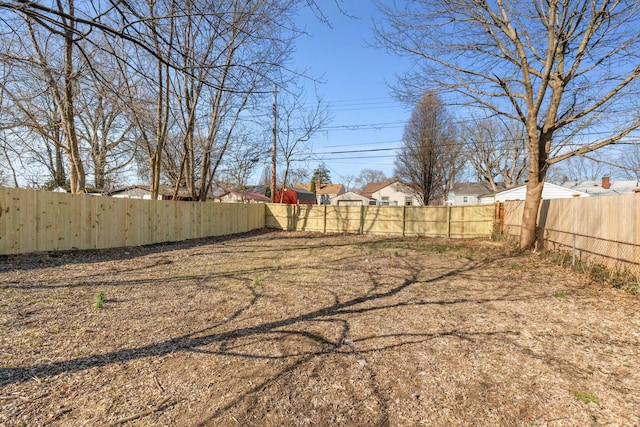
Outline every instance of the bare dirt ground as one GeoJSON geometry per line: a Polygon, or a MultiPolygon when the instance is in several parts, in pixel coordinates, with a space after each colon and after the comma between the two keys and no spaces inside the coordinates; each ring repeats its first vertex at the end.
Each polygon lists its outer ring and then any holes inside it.
{"type": "Polygon", "coordinates": [[[464,241],[308,234],[263,231],[240,236],[127,249],[0,258],[0,424],[7,426],[112,426],[415,426],[419,425],[536,426],[640,425],[640,304],[638,296],[592,284],[584,277],[555,266],[534,253],[516,254],[502,244],[483,240],[464,241]],[[94,296],[104,291],[104,308],[94,308],[94,296]]]}

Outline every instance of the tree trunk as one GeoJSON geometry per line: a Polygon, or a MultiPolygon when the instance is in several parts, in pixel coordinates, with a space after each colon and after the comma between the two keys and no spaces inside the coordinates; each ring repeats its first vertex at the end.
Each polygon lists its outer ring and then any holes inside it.
{"type": "Polygon", "coordinates": [[[59,187],[66,188],[66,175],[64,167],[63,158],[64,154],[62,149],[58,143],[54,147],[55,162],[54,165],[54,178],[55,186],[59,187]]]}
{"type": "Polygon", "coordinates": [[[538,212],[540,207],[546,174],[548,167],[547,161],[548,155],[548,151],[547,147],[552,137],[552,133],[543,130],[539,135],[533,120],[528,125],[529,150],[530,154],[528,180],[526,186],[526,195],[523,213],[519,247],[522,249],[531,249],[535,243],[536,239],[536,235],[538,212]]]}
{"type": "MultiPolygon", "coordinates": [[[[64,34],[64,64],[63,68],[64,78],[64,86],[61,117],[67,146],[67,153],[70,171],[70,176],[71,192],[77,194],[86,192],[85,172],[80,153],[78,139],[75,126],[76,117],[74,104],[75,100],[76,84],[78,73],[74,71],[74,60],[73,51],[75,42],[74,38],[75,32],[75,24],[70,20],[64,34]]],[[[70,0],[69,5],[69,14],[74,15],[75,11],[74,2],[70,0]]]]}
{"type": "Polygon", "coordinates": [[[519,245],[521,249],[528,249],[533,247],[536,239],[537,217],[542,198],[542,192],[545,181],[537,182],[531,179],[526,186],[526,196],[523,213],[522,221],[522,225],[519,245]]]}

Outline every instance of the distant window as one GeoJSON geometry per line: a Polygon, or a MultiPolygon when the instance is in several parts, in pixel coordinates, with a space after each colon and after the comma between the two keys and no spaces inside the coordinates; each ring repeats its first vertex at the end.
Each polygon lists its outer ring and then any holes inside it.
{"type": "Polygon", "coordinates": [[[413,201],[412,197],[405,197],[405,206],[412,206],[413,202],[413,201]]]}
{"type": "Polygon", "coordinates": [[[468,196],[464,196],[463,199],[463,203],[469,203],[469,198],[468,196]]]}

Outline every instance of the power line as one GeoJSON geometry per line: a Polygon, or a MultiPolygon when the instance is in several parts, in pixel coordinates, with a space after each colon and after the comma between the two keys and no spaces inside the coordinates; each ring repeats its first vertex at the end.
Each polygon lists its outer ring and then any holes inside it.
{"type": "Polygon", "coordinates": [[[337,157],[333,158],[333,157],[326,158],[326,157],[321,158],[323,161],[328,160],[340,160],[359,159],[364,160],[368,159],[379,158],[393,158],[392,156],[386,155],[373,155],[369,156],[357,156],[337,157]]]}
{"type": "Polygon", "coordinates": [[[316,152],[316,154],[341,154],[362,153],[371,152],[390,151],[394,151],[400,149],[398,148],[379,148],[375,149],[351,150],[334,151],[324,152],[316,152]]]}
{"type": "Polygon", "coordinates": [[[357,124],[337,125],[324,127],[323,130],[355,130],[370,129],[375,130],[379,129],[392,128],[404,127],[406,123],[399,121],[393,122],[369,123],[357,124]]]}

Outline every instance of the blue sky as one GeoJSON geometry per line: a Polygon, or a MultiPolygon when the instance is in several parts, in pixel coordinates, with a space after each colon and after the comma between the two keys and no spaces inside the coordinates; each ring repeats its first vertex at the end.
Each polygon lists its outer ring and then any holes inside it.
{"type": "Polygon", "coordinates": [[[353,18],[340,13],[332,2],[323,2],[328,8],[324,10],[333,28],[321,23],[308,8],[301,15],[299,25],[305,28],[309,35],[298,40],[294,66],[300,70],[305,70],[312,76],[321,77],[324,83],[317,86],[317,90],[325,102],[330,103],[333,120],[324,131],[311,140],[313,155],[307,165],[312,171],[323,161],[331,173],[332,181],[344,183],[349,175],[357,177],[362,169],[374,169],[383,171],[388,177],[392,176],[395,150],[400,144],[404,126],[410,114],[410,109],[393,99],[388,84],[393,82],[397,73],[401,73],[408,68],[407,62],[382,50],[370,47],[373,42],[372,18],[377,12],[371,0],[352,0],[341,4],[353,18]],[[378,150],[365,152],[359,150],[378,150]]]}
{"type": "MultiPolygon", "coordinates": [[[[373,19],[381,22],[381,17],[371,0],[337,1],[351,17],[341,14],[333,0],[319,2],[332,27],[321,23],[307,7],[303,9],[298,25],[307,29],[309,36],[298,39],[294,67],[316,77],[322,77],[325,83],[318,86],[318,91],[325,101],[332,105],[333,122],[328,125],[326,130],[312,139],[312,160],[296,167],[305,167],[312,172],[322,161],[329,168],[333,182],[346,184],[349,176],[357,177],[362,169],[374,169],[383,171],[387,177],[393,176],[393,164],[397,149],[400,145],[404,127],[411,113],[411,108],[393,99],[389,85],[395,82],[396,78],[411,68],[410,59],[400,58],[381,49],[374,48],[373,19]]],[[[626,147],[614,146],[599,151],[596,157],[617,159],[626,147]]],[[[622,178],[621,171],[614,168],[590,165],[593,170],[600,169],[618,179],[622,178]]]]}

